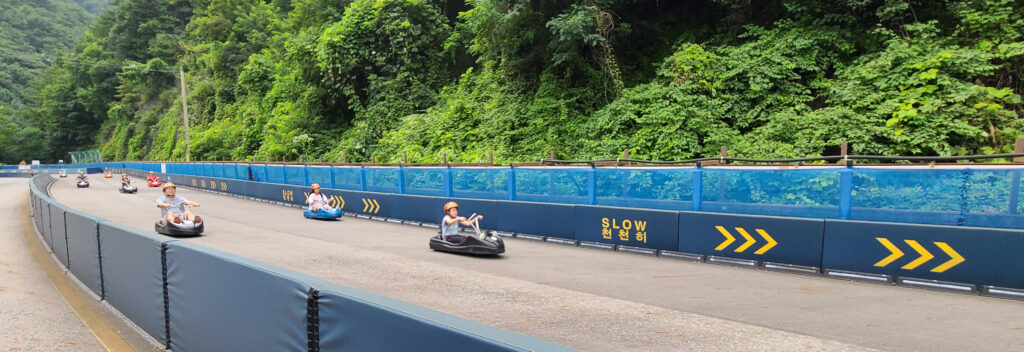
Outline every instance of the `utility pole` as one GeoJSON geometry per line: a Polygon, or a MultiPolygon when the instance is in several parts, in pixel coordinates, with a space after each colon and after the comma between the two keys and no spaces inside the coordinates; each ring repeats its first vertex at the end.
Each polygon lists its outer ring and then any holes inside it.
{"type": "Polygon", "coordinates": [[[185,158],[186,162],[190,161],[190,146],[189,123],[189,119],[186,96],[187,96],[185,81],[185,78],[183,70],[183,65],[179,65],[179,72],[181,91],[181,97],[183,113],[184,127],[185,136],[186,152],[185,158]]]}

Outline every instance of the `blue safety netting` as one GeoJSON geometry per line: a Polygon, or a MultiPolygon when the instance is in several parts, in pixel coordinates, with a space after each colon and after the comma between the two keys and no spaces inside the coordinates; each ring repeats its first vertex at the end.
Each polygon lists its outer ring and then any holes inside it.
{"type": "Polygon", "coordinates": [[[697,169],[689,168],[655,169],[651,168],[620,168],[618,169],[599,169],[595,171],[596,177],[596,204],[612,206],[663,209],[668,210],[692,210],[693,184],[693,172],[697,169]]]}
{"type": "Polygon", "coordinates": [[[451,168],[451,176],[453,181],[452,190],[452,195],[456,197],[468,198],[491,199],[509,199],[509,189],[508,185],[509,173],[510,168],[451,168]]]}
{"type": "Polygon", "coordinates": [[[445,170],[448,168],[405,168],[403,182],[406,193],[418,195],[445,196],[446,191],[445,180],[445,170]]]}
{"type": "Polygon", "coordinates": [[[399,189],[399,168],[389,167],[371,167],[369,168],[365,168],[366,178],[366,190],[375,192],[398,193],[399,189]]]}
{"type": "MultiPolygon", "coordinates": [[[[249,180],[250,173],[254,181],[300,185],[316,182],[328,188],[435,196],[597,205],[673,210],[687,210],[731,213],[1009,228],[1024,228],[1024,206],[1021,201],[1021,170],[1010,168],[917,169],[899,168],[845,168],[841,167],[786,169],[758,168],[629,167],[609,168],[575,167],[484,167],[480,168],[317,166],[217,163],[166,163],[167,173],[249,180]]],[[[88,164],[42,165],[35,169],[122,168],[161,172],[161,163],[126,162],[88,164]]]]}
{"type": "Polygon", "coordinates": [[[362,169],[358,167],[332,167],[333,181],[331,188],[355,190],[360,190],[362,182],[361,179],[362,169]]]}
{"type": "Polygon", "coordinates": [[[516,168],[514,172],[516,197],[518,200],[575,204],[589,204],[589,182],[590,168],[516,168]]]}
{"type": "Polygon", "coordinates": [[[702,169],[701,210],[718,212],[825,218],[839,218],[839,199],[840,177],[839,169],[702,169]]]}

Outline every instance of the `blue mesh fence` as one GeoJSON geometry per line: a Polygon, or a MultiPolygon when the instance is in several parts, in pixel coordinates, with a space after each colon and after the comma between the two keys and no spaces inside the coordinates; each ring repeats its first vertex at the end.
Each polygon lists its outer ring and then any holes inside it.
{"type": "Polygon", "coordinates": [[[703,169],[701,210],[718,212],[825,218],[839,218],[839,202],[840,174],[838,169],[703,169]]]}
{"type": "Polygon", "coordinates": [[[447,168],[407,168],[403,170],[405,176],[403,180],[406,193],[419,195],[442,196],[446,196],[445,185],[445,178],[444,173],[447,168]]]}
{"type": "Polygon", "coordinates": [[[311,166],[306,169],[309,184],[316,183],[320,184],[322,188],[323,187],[334,188],[331,184],[332,179],[331,176],[331,167],[313,167],[311,166]]]}
{"type": "Polygon", "coordinates": [[[304,170],[307,168],[304,166],[284,166],[285,181],[283,183],[295,185],[306,185],[305,174],[304,170]]]}
{"type": "Polygon", "coordinates": [[[399,168],[371,167],[369,168],[365,168],[366,178],[366,191],[392,193],[398,193],[399,189],[399,168]]]}
{"type": "Polygon", "coordinates": [[[694,169],[689,168],[656,169],[646,168],[622,168],[618,169],[596,169],[596,203],[600,205],[648,208],[671,210],[692,210],[694,169]]]}
{"type": "Polygon", "coordinates": [[[591,169],[587,168],[517,168],[514,173],[515,177],[516,199],[526,201],[563,203],[574,204],[587,204],[589,192],[589,173],[591,169]]]}
{"type": "Polygon", "coordinates": [[[357,167],[332,167],[333,177],[333,187],[339,189],[360,190],[361,184],[360,178],[361,172],[361,168],[357,167]]]}
{"type": "Polygon", "coordinates": [[[508,181],[509,177],[509,168],[451,168],[452,182],[452,195],[456,197],[488,199],[509,199],[508,181]]]}
{"type": "MultiPolygon", "coordinates": [[[[1020,201],[1022,189],[1021,170],[1009,168],[920,169],[898,168],[812,168],[790,169],[751,168],[699,168],[687,167],[663,168],[626,167],[613,168],[567,167],[560,168],[506,167],[464,168],[427,167],[422,168],[293,166],[250,164],[167,163],[168,173],[248,180],[250,173],[255,181],[301,185],[316,182],[330,188],[437,196],[451,195],[455,197],[598,205],[673,210],[693,210],[731,213],[952,225],[1009,228],[1024,228],[1024,204],[1020,201]]],[[[125,162],[86,164],[42,165],[38,169],[63,168],[71,171],[94,167],[127,168],[160,172],[160,163],[125,162]]]]}

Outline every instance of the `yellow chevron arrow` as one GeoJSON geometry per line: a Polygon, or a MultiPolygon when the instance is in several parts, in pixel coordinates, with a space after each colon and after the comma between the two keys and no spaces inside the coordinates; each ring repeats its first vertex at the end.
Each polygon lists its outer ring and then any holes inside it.
{"type": "Polygon", "coordinates": [[[364,205],[363,212],[365,213],[369,207],[369,202],[368,204],[367,199],[363,198],[362,197],[362,201],[364,205]]]}
{"type": "Polygon", "coordinates": [[[876,237],[876,240],[888,249],[892,253],[885,258],[874,264],[874,266],[878,267],[882,267],[886,266],[897,259],[903,256],[905,254],[899,248],[894,245],[886,238],[876,237]]]}
{"type": "Polygon", "coordinates": [[[762,229],[756,229],[756,232],[769,242],[754,253],[760,255],[765,253],[776,245],[777,243],[767,232],[762,229]]]}
{"type": "Polygon", "coordinates": [[[739,253],[744,251],[755,243],[756,241],[746,230],[740,227],[734,227],[746,240],[744,244],[733,251],[739,253]]]}
{"type": "Polygon", "coordinates": [[[903,240],[921,255],[919,258],[903,266],[901,269],[912,270],[935,257],[916,241],[912,240],[903,240]]]}
{"type": "Polygon", "coordinates": [[[951,259],[941,265],[934,268],[930,270],[932,272],[941,273],[965,261],[965,258],[963,257],[945,242],[933,242],[937,246],[948,255],[949,255],[951,259]]]}
{"type": "Polygon", "coordinates": [[[338,195],[337,197],[338,197],[340,205],[338,208],[344,208],[345,204],[345,202],[342,196],[338,195]]]}
{"type": "Polygon", "coordinates": [[[728,247],[731,243],[735,241],[735,239],[724,227],[720,226],[716,226],[716,228],[722,235],[726,237],[726,240],[719,244],[715,249],[716,251],[720,251],[728,247]]]}
{"type": "Polygon", "coordinates": [[[371,201],[375,207],[373,211],[373,213],[377,213],[380,209],[380,205],[379,204],[375,199],[371,199],[371,201]]]}

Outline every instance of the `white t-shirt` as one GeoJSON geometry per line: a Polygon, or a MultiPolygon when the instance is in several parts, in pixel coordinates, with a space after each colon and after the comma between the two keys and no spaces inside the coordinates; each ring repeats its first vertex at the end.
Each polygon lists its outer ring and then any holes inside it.
{"type": "Polygon", "coordinates": [[[441,226],[442,232],[441,234],[443,239],[447,240],[448,236],[455,235],[459,234],[459,225],[460,227],[459,221],[455,221],[448,225],[448,221],[454,218],[446,214],[442,221],[441,226]]]}
{"type": "Polygon", "coordinates": [[[308,210],[312,210],[314,206],[319,206],[322,208],[329,207],[329,203],[327,201],[328,198],[322,194],[312,193],[307,197],[307,202],[309,205],[308,210]],[[309,202],[312,201],[312,203],[309,202]]]}

